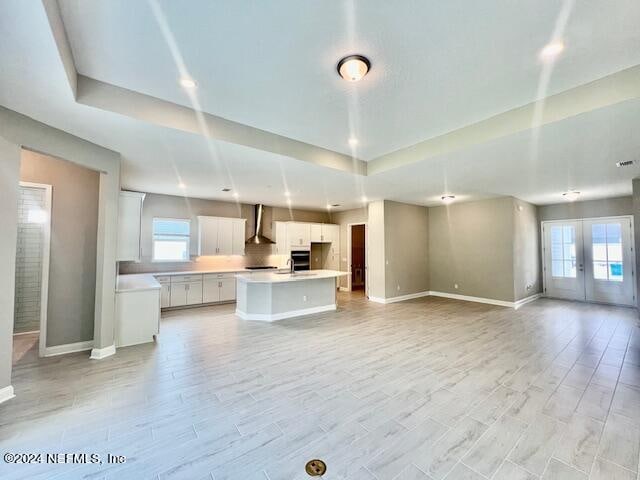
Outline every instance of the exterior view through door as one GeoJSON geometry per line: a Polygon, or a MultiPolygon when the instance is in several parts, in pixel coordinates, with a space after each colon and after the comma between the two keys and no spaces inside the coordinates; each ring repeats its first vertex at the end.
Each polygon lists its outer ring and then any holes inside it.
{"type": "Polygon", "coordinates": [[[544,270],[545,294],[550,297],[631,306],[635,305],[635,282],[633,240],[633,218],[628,216],[577,220],[542,222],[542,230],[544,250],[544,270]]]}

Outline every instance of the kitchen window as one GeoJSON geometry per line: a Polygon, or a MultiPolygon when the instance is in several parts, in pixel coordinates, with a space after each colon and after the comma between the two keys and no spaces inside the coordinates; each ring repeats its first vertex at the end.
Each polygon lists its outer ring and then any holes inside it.
{"type": "Polygon", "coordinates": [[[190,220],[182,219],[158,218],[153,218],[153,261],[158,262],[185,262],[190,260],[190,220]]]}

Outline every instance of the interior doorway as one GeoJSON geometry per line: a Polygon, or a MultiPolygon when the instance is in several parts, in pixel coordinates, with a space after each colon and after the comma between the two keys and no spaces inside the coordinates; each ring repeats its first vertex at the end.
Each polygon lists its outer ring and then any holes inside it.
{"type": "Polygon", "coordinates": [[[348,224],[348,269],[349,273],[348,280],[348,287],[349,291],[361,291],[368,296],[368,280],[367,257],[367,229],[366,223],[348,224]]]}
{"type": "Polygon", "coordinates": [[[20,182],[18,205],[18,229],[16,255],[14,313],[14,342],[13,359],[14,363],[26,356],[44,356],[47,321],[48,293],[51,232],[51,214],[52,186],[38,183],[20,182]]]}
{"type": "Polygon", "coordinates": [[[631,306],[636,306],[633,240],[633,218],[629,216],[620,216],[575,220],[542,222],[545,293],[549,297],[631,306]]]}

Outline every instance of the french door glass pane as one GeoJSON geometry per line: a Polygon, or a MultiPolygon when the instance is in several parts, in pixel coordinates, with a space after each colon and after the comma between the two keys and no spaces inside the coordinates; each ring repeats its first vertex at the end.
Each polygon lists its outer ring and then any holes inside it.
{"type": "Polygon", "coordinates": [[[575,234],[575,228],[572,226],[551,226],[551,249],[552,271],[552,276],[557,277],[561,277],[576,278],[576,257],[575,234]]]}
{"type": "Polygon", "coordinates": [[[609,281],[622,282],[623,280],[623,264],[616,262],[608,262],[609,268],[608,270],[609,274],[609,281]]]}
{"type": "Polygon", "coordinates": [[[575,261],[568,260],[564,260],[564,277],[576,278],[576,266],[575,261]]]}
{"type": "Polygon", "coordinates": [[[622,245],[621,223],[609,223],[607,224],[596,224],[592,225],[592,244],[593,266],[593,278],[597,280],[623,282],[622,245]]]}
{"type": "Polygon", "coordinates": [[[605,260],[604,262],[598,261],[593,261],[593,273],[594,279],[601,280],[608,280],[607,269],[607,263],[605,260]]]}
{"type": "Polygon", "coordinates": [[[561,261],[552,260],[552,276],[555,277],[562,277],[564,276],[563,267],[563,262],[561,261]]]}

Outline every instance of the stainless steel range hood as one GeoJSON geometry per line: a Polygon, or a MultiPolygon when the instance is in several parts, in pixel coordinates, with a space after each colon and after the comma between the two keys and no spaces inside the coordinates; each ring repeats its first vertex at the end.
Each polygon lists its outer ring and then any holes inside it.
{"type": "Polygon", "coordinates": [[[247,240],[245,244],[252,244],[256,245],[265,244],[274,244],[275,242],[268,238],[263,235],[264,230],[263,225],[263,214],[264,206],[261,204],[256,204],[255,207],[255,228],[254,235],[247,240]]]}

